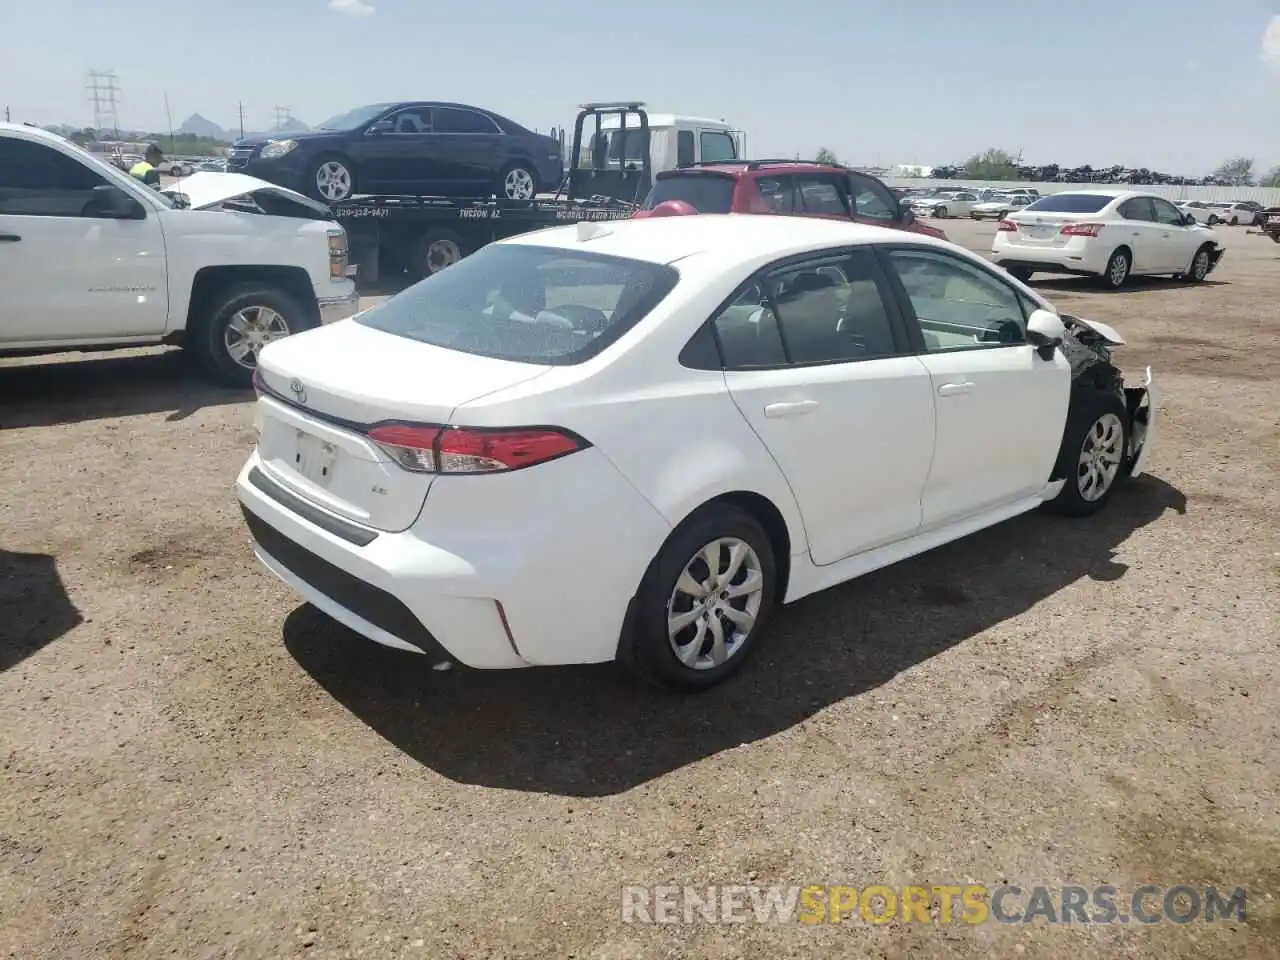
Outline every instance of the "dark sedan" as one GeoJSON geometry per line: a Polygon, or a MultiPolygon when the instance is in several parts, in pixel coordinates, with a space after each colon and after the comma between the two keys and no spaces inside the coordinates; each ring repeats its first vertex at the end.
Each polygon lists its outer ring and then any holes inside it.
{"type": "Polygon", "coordinates": [[[512,199],[529,199],[540,191],[557,189],[565,171],[561,147],[556,139],[533,132],[493,112],[456,103],[414,101],[368,105],[335,117],[314,130],[267,139],[240,140],[232,146],[227,167],[298,191],[328,203],[340,203],[356,193],[458,196],[497,196],[512,199]]]}

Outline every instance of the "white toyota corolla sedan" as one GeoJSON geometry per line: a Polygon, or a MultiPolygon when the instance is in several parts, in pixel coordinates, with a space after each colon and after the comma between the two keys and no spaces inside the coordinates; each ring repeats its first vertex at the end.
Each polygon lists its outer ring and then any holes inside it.
{"type": "Polygon", "coordinates": [[[1071,515],[1086,515],[1103,506],[1118,482],[1141,471],[1154,421],[1149,381],[1126,388],[1109,354],[1121,337],[1109,327],[1059,313],[1038,294],[962,248],[921,235],[809,218],[708,215],[584,224],[535,232],[497,242],[354,318],[275,342],[262,352],[257,376],[259,443],[237,480],[238,493],[259,560],[311,603],[372,641],[428,655],[434,664],[500,668],[622,660],[648,680],[698,688],[721,680],[747,660],[772,609],[1053,501],[1071,515]]]}

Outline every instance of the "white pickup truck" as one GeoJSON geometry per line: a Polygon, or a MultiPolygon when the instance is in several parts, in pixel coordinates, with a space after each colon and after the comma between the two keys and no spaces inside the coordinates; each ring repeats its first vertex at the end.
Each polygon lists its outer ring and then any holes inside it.
{"type": "Polygon", "coordinates": [[[199,173],[162,194],[58,136],[35,127],[0,123],[0,355],[32,355],[165,344],[184,346],[207,375],[234,385],[249,385],[261,347],[279,337],[356,313],[358,300],[348,266],[347,235],[325,206],[291,191],[239,174],[199,173]]]}

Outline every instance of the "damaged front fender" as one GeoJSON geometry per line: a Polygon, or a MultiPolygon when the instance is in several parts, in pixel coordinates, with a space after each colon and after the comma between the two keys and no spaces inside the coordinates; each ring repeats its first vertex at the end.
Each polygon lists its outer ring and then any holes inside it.
{"type": "Polygon", "coordinates": [[[1151,369],[1148,365],[1142,385],[1133,387],[1125,386],[1125,392],[1130,421],[1128,458],[1129,462],[1128,475],[1135,478],[1143,473],[1153,437],[1156,417],[1156,396],[1151,369]]]}

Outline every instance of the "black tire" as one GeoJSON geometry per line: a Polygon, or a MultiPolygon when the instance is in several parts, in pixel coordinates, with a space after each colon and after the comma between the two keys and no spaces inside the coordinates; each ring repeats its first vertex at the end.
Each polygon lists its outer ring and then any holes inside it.
{"type": "Polygon", "coordinates": [[[1021,282],[1025,283],[1029,281],[1035,272],[1026,268],[1014,267],[1006,270],[1013,277],[1021,282]]]}
{"type": "Polygon", "coordinates": [[[1239,225],[1239,219],[1237,215],[1233,215],[1230,221],[1229,225],[1234,227],[1239,225]]]}
{"type": "Polygon", "coordinates": [[[1063,489],[1051,504],[1056,510],[1068,516],[1081,517],[1092,515],[1102,509],[1127,473],[1128,436],[1129,432],[1128,413],[1124,402],[1117,396],[1087,389],[1073,399],[1053,476],[1067,478],[1063,489]],[[1100,496],[1090,500],[1085,493],[1089,486],[1081,475],[1084,470],[1081,461],[1087,439],[1096,438],[1099,423],[1113,415],[1119,423],[1118,457],[1112,479],[1100,496]]]}
{"type": "Polygon", "coordinates": [[[1106,289],[1115,290],[1122,288],[1129,279],[1132,263],[1131,255],[1126,247],[1121,247],[1113,252],[1102,275],[1101,280],[1106,289]],[[1123,270],[1118,265],[1118,261],[1123,261],[1123,270]]]}
{"type": "Polygon", "coordinates": [[[247,283],[233,285],[214,291],[189,331],[186,346],[201,371],[211,378],[230,386],[250,387],[258,353],[253,352],[251,365],[237,362],[228,348],[228,329],[233,319],[242,311],[265,308],[281,318],[288,335],[317,326],[317,319],[313,311],[308,310],[296,297],[280,288],[260,283],[247,283]]]}
{"type": "Polygon", "coordinates": [[[1216,226],[1220,221],[1214,214],[1210,214],[1205,224],[1210,227],[1216,226]]]}
{"type": "Polygon", "coordinates": [[[531,200],[535,197],[539,190],[537,174],[532,164],[524,161],[516,161],[508,164],[502,168],[497,185],[496,193],[499,198],[512,199],[526,199],[531,200]],[[528,196],[514,196],[512,192],[513,184],[507,182],[517,173],[522,174],[527,181],[530,192],[528,196]]]}
{"type": "Polygon", "coordinates": [[[302,192],[313,198],[329,204],[343,202],[355,194],[358,188],[358,175],[354,163],[346,157],[338,154],[327,154],[316,158],[307,168],[306,180],[302,192]],[[329,163],[336,163],[346,170],[349,180],[349,187],[343,196],[328,197],[319,189],[317,178],[322,168],[329,163]]]}
{"type": "Polygon", "coordinates": [[[777,570],[771,541],[762,526],[747,512],[728,504],[712,504],[694,513],[672,533],[651,563],[637,593],[629,637],[620,658],[632,672],[647,682],[666,689],[701,690],[715,685],[740,669],[758,645],[762,631],[775,602],[777,570]],[[668,607],[680,576],[702,548],[719,538],[733,537],[750,546],[758,559],[763,583],[760,606],[753,625],[735,651],[720,665],[696,670],[679,662],[668,633],[668,607]]]}
{"type": "Polygon", "coordinates": [[[408,269],[412,279],[420,280],[440,272],[455,263],[470,252],[462,236],[452,230],[444,229],[433,229],[423,234],[414,245],[408,269]]]}
{"type": "Polygon", "coordinates": [[[934,213],[934,217],[941,219],[948,218],[949,212],[947,207],[943,206],[937,208],[934,213]]]}
{"type": "Polygon", "coordinates": [[[1199,283],[1204,281],[1210,269],[1212,244],[1205,244],[1196,251],[1189,271],[1179,275],[1182,280],[1189,283],[1199,283]]]}

